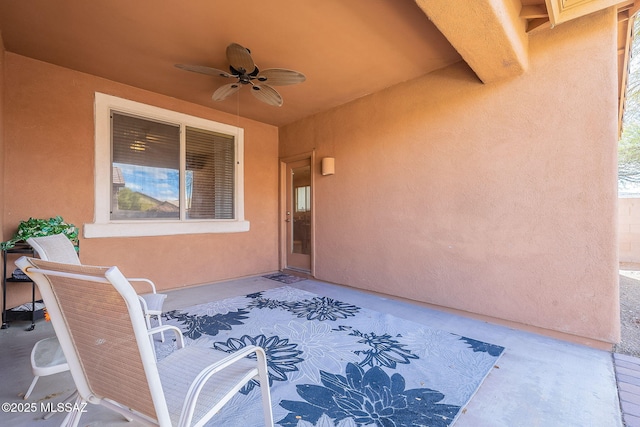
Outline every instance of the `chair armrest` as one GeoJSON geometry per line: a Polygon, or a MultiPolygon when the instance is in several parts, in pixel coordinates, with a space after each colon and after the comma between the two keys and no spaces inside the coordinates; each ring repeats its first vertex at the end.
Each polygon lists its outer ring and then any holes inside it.
{"type": "Polygon", "coordinates": [[[152,336],[157,333],[164,331],[168,331],[170,330],[174,332],[176,336],[176,344],[178,349],[184,348],[184,337],[180,329],[172,325],[163,325],[148,329],[149,336],[152,336]]]}
{"type": "Polygon", "coordinates": [[[146,301],[142,296],[138,295],[138,300],[140,301],[143,311],[146,317],[148,314],[148,306],[146,301]]]}
{"type": "Polygon", "coordinates": [[[233,353],[227,357],[203,369],[193,381],[188,391],[184,401],[179,423],[180,426],[187,426],[191,424],[194,410],[201,391],[211,377],[218,372],[230,366],[235,362],[255,352],[258,359],[258,371],[260,371],[259,366],[262,365],[266,370],[266,355],[264,349],[258,346],[248,346],[233,353]]]}
{"type": "Polygon", "coordinates": [[[150,280],[145,278],[128,278],[126,279],[130,282],[144,282],[148,284],[151,288],[153,293],[156,293],[156,287],[154,283],[150,280]]]}

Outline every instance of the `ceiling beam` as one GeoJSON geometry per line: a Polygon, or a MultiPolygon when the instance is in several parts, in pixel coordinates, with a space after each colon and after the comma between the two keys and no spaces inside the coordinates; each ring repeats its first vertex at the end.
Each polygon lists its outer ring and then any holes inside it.
{"type": "Polygon", "coordinates": [[[618,21],[626,20],[631,19],[640,11],[640,1],[628,0],[625,3],[618,5],[618,21]]]}
{"type": "Polygon", "coordinates": [[[528,34],[533,34],[536,32],[552,28],[549,18],[537,18],[535,19],[528,20],[527,25],[527,30],[526,30],[528,34]]]}
{"type": "Polygon", "coordinates": [[[548,13],[546,9],[546,6],[542,5],[524,5],[521,10],[519,16],[524,19],[548,18],[548,13]]]}
{"type": "Polygon", "coordinates": [[[485,84],[522,74],[528,68],[528,40],[525,27],[525,21],[520,16],[520,1],[484,0],[451,0],[445,1],[415,0],[418,5],[485,84]]]}

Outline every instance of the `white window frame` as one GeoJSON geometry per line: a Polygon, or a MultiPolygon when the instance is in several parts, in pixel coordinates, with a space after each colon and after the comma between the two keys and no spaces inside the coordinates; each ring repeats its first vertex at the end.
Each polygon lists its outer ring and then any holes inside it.
{"type": "MultiPolygon", "coordinates": [[[[121,98],[96,92],[94,109],[95,137],[95,183],[94,222],[84,224],[84,238],[113,237],[131,237],[215,233],[232,233],[249,231],[250,223],[244,219],[244,129],[208,120],[121,98]],[[235,214],[233,220],[177,220],[112,220],[110,215],[112,191],[111,130],[110,114],[112,110],[145,118],[181,125],[181,169],[184,169],[185,162],[184,135],[185,125],[232,135],[235,141],[235,214]]],[[[184,199],[183,182],[181,177],[181,199],[184,199]]]]}

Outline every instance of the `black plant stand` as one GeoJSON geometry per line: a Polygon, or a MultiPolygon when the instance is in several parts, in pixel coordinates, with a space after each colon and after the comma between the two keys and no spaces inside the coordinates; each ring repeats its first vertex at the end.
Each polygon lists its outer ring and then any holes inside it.
{"type": "Polygon", "coordinates": [[[2,251],[3,261],[3,272],[2,295],[3,299],[2,314],[2,324],[1,329],[5,329],[9,327],[9,323],[7,317],[6,303],[7,289],[7,283],[31,283],[32,289],[31,324],[27,331],[32,331],[35,327],[35,283],[28,279],[22,279],[11,277],[7,277],[7,260],[8,254],[28,254],[32,256],[35,256],[33,249],[26,243],[18,243],[12,248],[2,251]]]}

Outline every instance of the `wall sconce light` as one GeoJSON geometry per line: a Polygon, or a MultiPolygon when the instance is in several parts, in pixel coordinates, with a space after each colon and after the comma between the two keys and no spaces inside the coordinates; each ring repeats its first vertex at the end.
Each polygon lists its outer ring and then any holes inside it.
{"type": "Polygon", "coordinates": [[[321,173],[323,176],[336,174],[335,173],[335,158],[331,157],[326,157],[322,159],[321,166],[321,173]]]}

